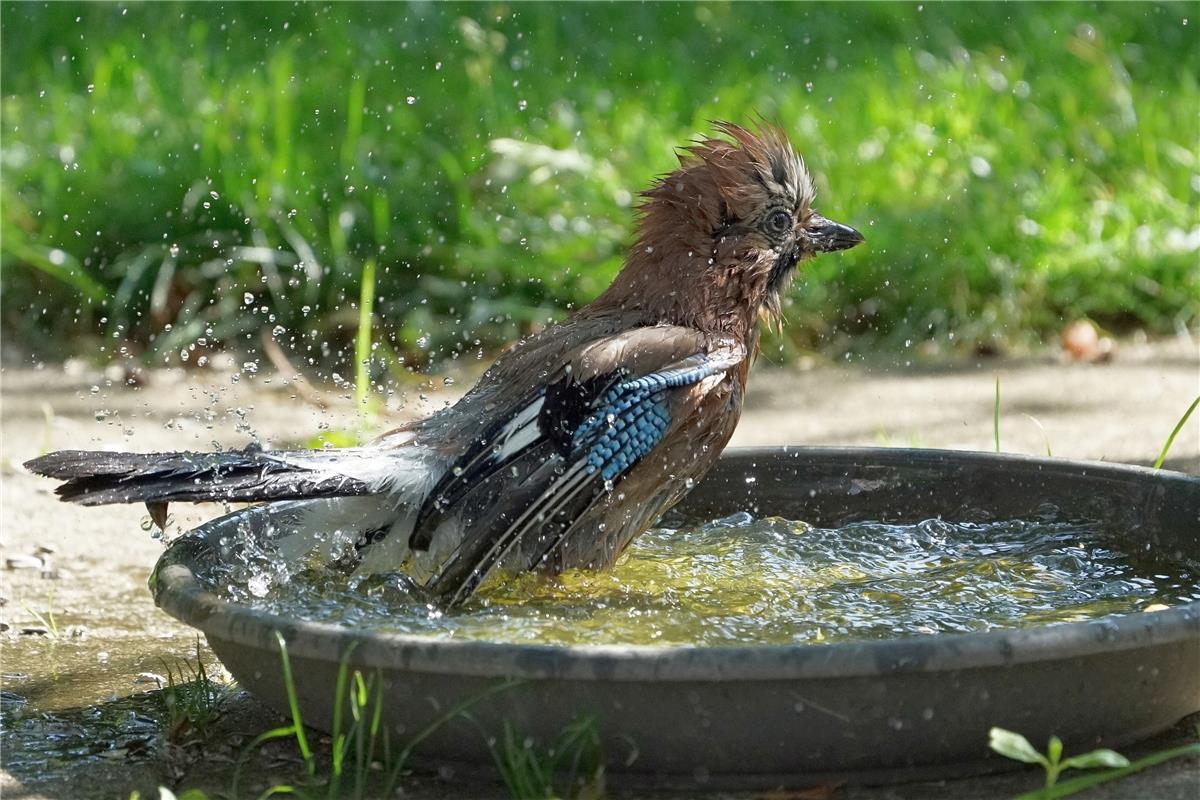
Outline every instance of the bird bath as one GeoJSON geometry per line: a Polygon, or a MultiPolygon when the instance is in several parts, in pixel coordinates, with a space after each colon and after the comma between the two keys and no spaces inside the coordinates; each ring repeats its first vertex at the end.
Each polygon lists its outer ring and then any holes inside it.
{"type": "MultiPolygon", "coordinates": [[[[987,732],[992,725],[1015,730],[1038,742],[1055,733],[1071,744],[1119,747],[1165,729],[1200,705],[1200,600],[1155,611],[1014,629],[827,643],[741,646],[547,645],[442,639],[296,619],[220,598],[202,580],[219,560],[219,541],[241,525],[253,527],[258,512],[251,508],[202,526],[171,544],[150,581],[159,607],[205,633],[211,646],[240,684],[277,709],[287,709],[276,635],[286,639],[304,721],[326,731],[331,727],[335,681],[344,653],[353,667],[383,676],[385,720],[402,742],[460,703],[479,697],[467,719],[452,720],[427,738],[421,751],[454,762],[486,762],[491,757],[479,729],[499,733],[506,721],[523,734],[546,743],[585,712],[596,718],[613,772],[643,780],[739,787],[767,786],[795,778],[877,782],[970,774],[1001,765],[987,756],[987,732]]],[[[907,524],[938,517],[953,520],[984,509],[996,518],[1026,519],[1053,507],[1060,518],[1102,521],[1126,552],[1158,554],[1174,560],[1200,559],[1200,478],[1128,466],[952,451],[881,449],[774,448],[731,450],[674,513],[682,519],[715,519],[741,510],[835,527],[858,519],[907,524]]]]}

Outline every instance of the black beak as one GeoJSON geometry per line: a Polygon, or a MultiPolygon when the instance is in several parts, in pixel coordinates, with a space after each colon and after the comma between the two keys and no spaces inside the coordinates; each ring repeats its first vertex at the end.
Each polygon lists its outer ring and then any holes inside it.
{"type": "Polygon", "coordinates": [[[810,218],[807,227],[812,243],[814,251],[822,253],[839,251],[851,248],[863,242],[864,238],[862,234],[853,228],[830,220],[814,212],[810,218]]]}

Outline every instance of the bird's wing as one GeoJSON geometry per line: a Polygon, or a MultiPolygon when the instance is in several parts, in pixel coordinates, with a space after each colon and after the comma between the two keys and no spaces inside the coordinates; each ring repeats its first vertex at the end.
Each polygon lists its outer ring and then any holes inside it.
{"type": "Polygon", "coordinates": [[[451,606],[467,598],[494,567],[530,536],[537,536],[537,546],[520,548],[538,554],[527,567],[532,569],[572,532],[574,523],[664,438],[706,379],[717,378],[746,358],[745,348],[735,340],[672,326],[653,326],[604,337],[579,350],[554,372],[549,383],[528,393],[513,409],[477,437],[428,496],[417,518],[409,545],[416,550],[428,548],[438,527],[451,516],[462,521],[462,539],[430,579],[425,588],[451,606]]]}

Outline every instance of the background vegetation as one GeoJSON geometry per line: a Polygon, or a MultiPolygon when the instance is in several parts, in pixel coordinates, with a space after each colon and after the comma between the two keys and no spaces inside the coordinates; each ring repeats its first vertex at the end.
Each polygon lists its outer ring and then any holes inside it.
{"type": "Polygon", "coordinates": [[[1193,4],[614,5],[486,3],[469,5],[3,4],[3,177],[2,248],[4,333],[18,352],[112,357],[119,351],[172,362],[218,346],[253,351],[265,328],[301,362],[344,364],[353,344],[364,264],[376,261],[377,360],[413,365],[493,347],[594,296],[619,268],[638,190],[674,164],[673,148],[708,129],[707,120],[769,118],[785,125],[817,174],[822,211],[862,228],[869,246],[815,263],[793,294],[782,358],[803,349],[838,355],[873,348],[946,350],[1030,345],[1080,315],[1112,328],[1164,334],[1198,325],[1200,57],[1193,4]]]}

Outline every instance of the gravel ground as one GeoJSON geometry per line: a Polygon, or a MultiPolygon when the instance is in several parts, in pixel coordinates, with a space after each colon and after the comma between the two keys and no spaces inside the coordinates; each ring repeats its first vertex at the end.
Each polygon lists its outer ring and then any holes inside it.
{"type": "MultiPolygon", "coordinates": [[[[46,450],[65,448],[188,449],[244,445],[252,436],[277,445],[358,425],[351,402],[335,393],[327,409],[314,406],[276,376],[162,370],[144,375],[142,385],[126,386],[123,374],[102,374],[75,363],[34,368],[9,366],[0,371],[3,437],[0,449],[0,558],[40,557],[42,567],[3,572],[5,738],[0,790],[7,797],[126,797],[132,787],[145,792],[159,782],[224,787],[240,740],[278,723],[276,717],[247,696],[238,697],[220,723],[225,746],[163,758],[143,755],[153,735],[128,722],[139,717],[122,704],[153,687],[144,674],[163,672],[163,660],[195,655],[195,635],[155,609],[143,582],[163,546],[141,530],[144,510],[125,507],[82,508],[56,503],[50,483],[27,473],[19,463],[46,450]],[[58,637],[19,633],[44,621],[52,610],[58,637]],[[125,721],[116,727],[95,727],[115,714],[125,721]]],[[[1057,356],[928,366],[827,366],[783,370],[759,364],[734,445],[800,444],[905,446],[992,450],[996,377],[1001,387],[1000,445],[1006,451],[1151,464],[1175,422],[1200,390],[1200,348],[1195,341],[1181,339],[1155,344],[1124,343],[1110,364],[1063,363],[1057,356]]],[[[1025,773],[945,783],[876,788],[844,787],[832,796],[846,799],[999,797],[1035,787],[1035,775],[1025,773]]],[[[1200,762],[1189,758],[1112,785],[1089,796],[1191,798],[1200,786],[1200,762]]],[[[448,389],[439,379],[401,399],[395,421],[430,411],[453,399],[464,378],[448,389]]],[[[427,777],[407,786],[407,797],[482,796],[496,789],[460,776],[450,783],[427,777]]],[[[1193,419],[1175,442],[1167,467],[1200,475],[1200,419],[1193,419]]],[[[220,509],[173,506],[173,529],[189,528],[220,509]]],[[[1153,746],[1176,744],[1195,737],[1182,727],[1153,746]]],[[[277,759],[257,767],[282,769],[277,759]]]]}

